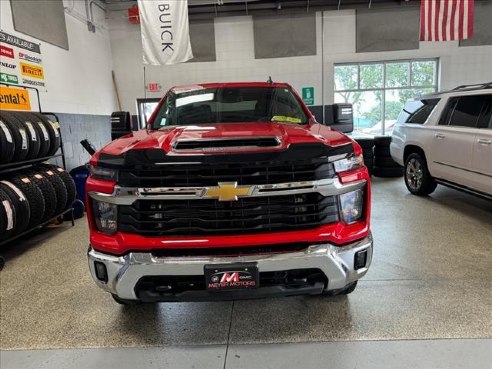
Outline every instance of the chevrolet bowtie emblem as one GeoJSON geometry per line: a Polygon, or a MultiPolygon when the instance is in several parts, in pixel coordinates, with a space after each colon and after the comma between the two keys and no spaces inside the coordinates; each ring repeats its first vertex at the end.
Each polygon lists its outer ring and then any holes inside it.
{"type": "Polygon", "coordinates": [[[250,186],[239,186],[238,188],[237,182],[223,182],[219,183],[217,187],[211,187],[206,189],[205,195],[212,198],[216,198],[220,201],[237,201],[239,197],[249,196],[251,188],[250,186]]]}

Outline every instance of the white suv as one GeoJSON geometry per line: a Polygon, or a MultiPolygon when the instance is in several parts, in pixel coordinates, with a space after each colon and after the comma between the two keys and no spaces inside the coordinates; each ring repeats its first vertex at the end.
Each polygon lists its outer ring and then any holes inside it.
{"type": "Polygon", "coordinates": [[[396,162],[405,167],[405,183],[409,191],[416,195],[428,195],[434,191],[438,183],[460,189],[492,200],[492,82],[487,84],[460,86],[450,91],[429,95],[407,102],[394,126],[390,148],[391,155],[396,162]]]}

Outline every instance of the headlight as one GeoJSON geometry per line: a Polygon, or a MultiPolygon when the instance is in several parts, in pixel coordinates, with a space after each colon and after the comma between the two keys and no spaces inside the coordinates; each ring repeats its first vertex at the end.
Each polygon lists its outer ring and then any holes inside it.
{"type": "Polygon", "coordinates": [[[345,223],[349,224],[353,223],[357,221],[361,218],[363,214],[364,194],[364,189],[359,189],[354,191],[339,195],[340,209],[340,214],[342,219],[345,223]]]}
{"type": "Polygon", "coordinates": [[[117,177],[118,173],[117,170],[113,169],[106,168],[94,166],[90,166],[90,173],[92,178],[96,179],[112,181],[117,181],[117,177]]]}
{"type": "Polygon", "coordinates": [[[102,232],[109,234],[114,234],[117,230],[117,206],[109,203],[92,200],[92,205],[93,213],[96,225],[98,229],[102,232]]]}
{"type": "Polygon", "coordinates": [[[356,169],[363,167],[363,158],[362,154],[357,156],[354,155],[349,157],[341,159],[342,160],[336,160],[333,162],[334,166],[336,172],[339,173],[356,169]]]}

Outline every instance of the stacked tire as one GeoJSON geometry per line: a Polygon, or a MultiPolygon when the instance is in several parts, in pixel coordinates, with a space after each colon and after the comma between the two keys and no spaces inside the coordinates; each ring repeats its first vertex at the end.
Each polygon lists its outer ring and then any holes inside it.
{"type": "Polygon", "coordinates": [[[374,139],[370,138],[356,138],[357,143],[361,146],[363,153],[364,163],[368,169],[370,175],[374,174],[373,173],[374,163],[374,139]]]}
{"type": "Polygon", "coordinates": [[[28,112],[6,111],[0,110],[0,164],[8,164],[49,157],[55,155],[59,148],[61,140],[60,127],[58,123],[52,121],[47,117],[42,114],[34,112],[28,112]]]}
{"type": "Polygon", "coordinates": [[[404,173],[404,169],[392,159],[390,152],[391,136],[380,136],[374,138],[374,165],[373,174],[378,177],[401,177],[404,173]]]}
{"type": "Polygon", "coordinates": [[[27,230],[32,229],[53,219],[72,207],[76,195],[75,185],[71,177],[62,168],[52,165],[43,164],[5,175],[0,179],[0,242],[4,241],[27,230]]]}

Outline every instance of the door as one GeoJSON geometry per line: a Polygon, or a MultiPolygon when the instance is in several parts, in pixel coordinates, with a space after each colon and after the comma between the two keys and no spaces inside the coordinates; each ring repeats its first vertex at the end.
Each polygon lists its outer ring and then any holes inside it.
{"type": "Polygon", "coordinates": [[[440,120],[439,125],[434,127],[432,153],[431,157],[433,162],[432,165],[435,177],[439,178],[465,186],[470,187],[475,183],[476,179],[472,169],[472,160],[477,128],[478,119],[482,109],[483,101],[478,94],[473,96],[465,96],[449,99],[449,100],[440,120]]]}
{"type": "Polygon", "coordinates": [[[491,194],[492,194],[492,94],[490,95],[484,95],[484,104],[481,115],[478,122],[478,128],[475,140],[472,161],[472,167],[475,172],[480,174],[475,185],[477,190],[491,194]]]}

